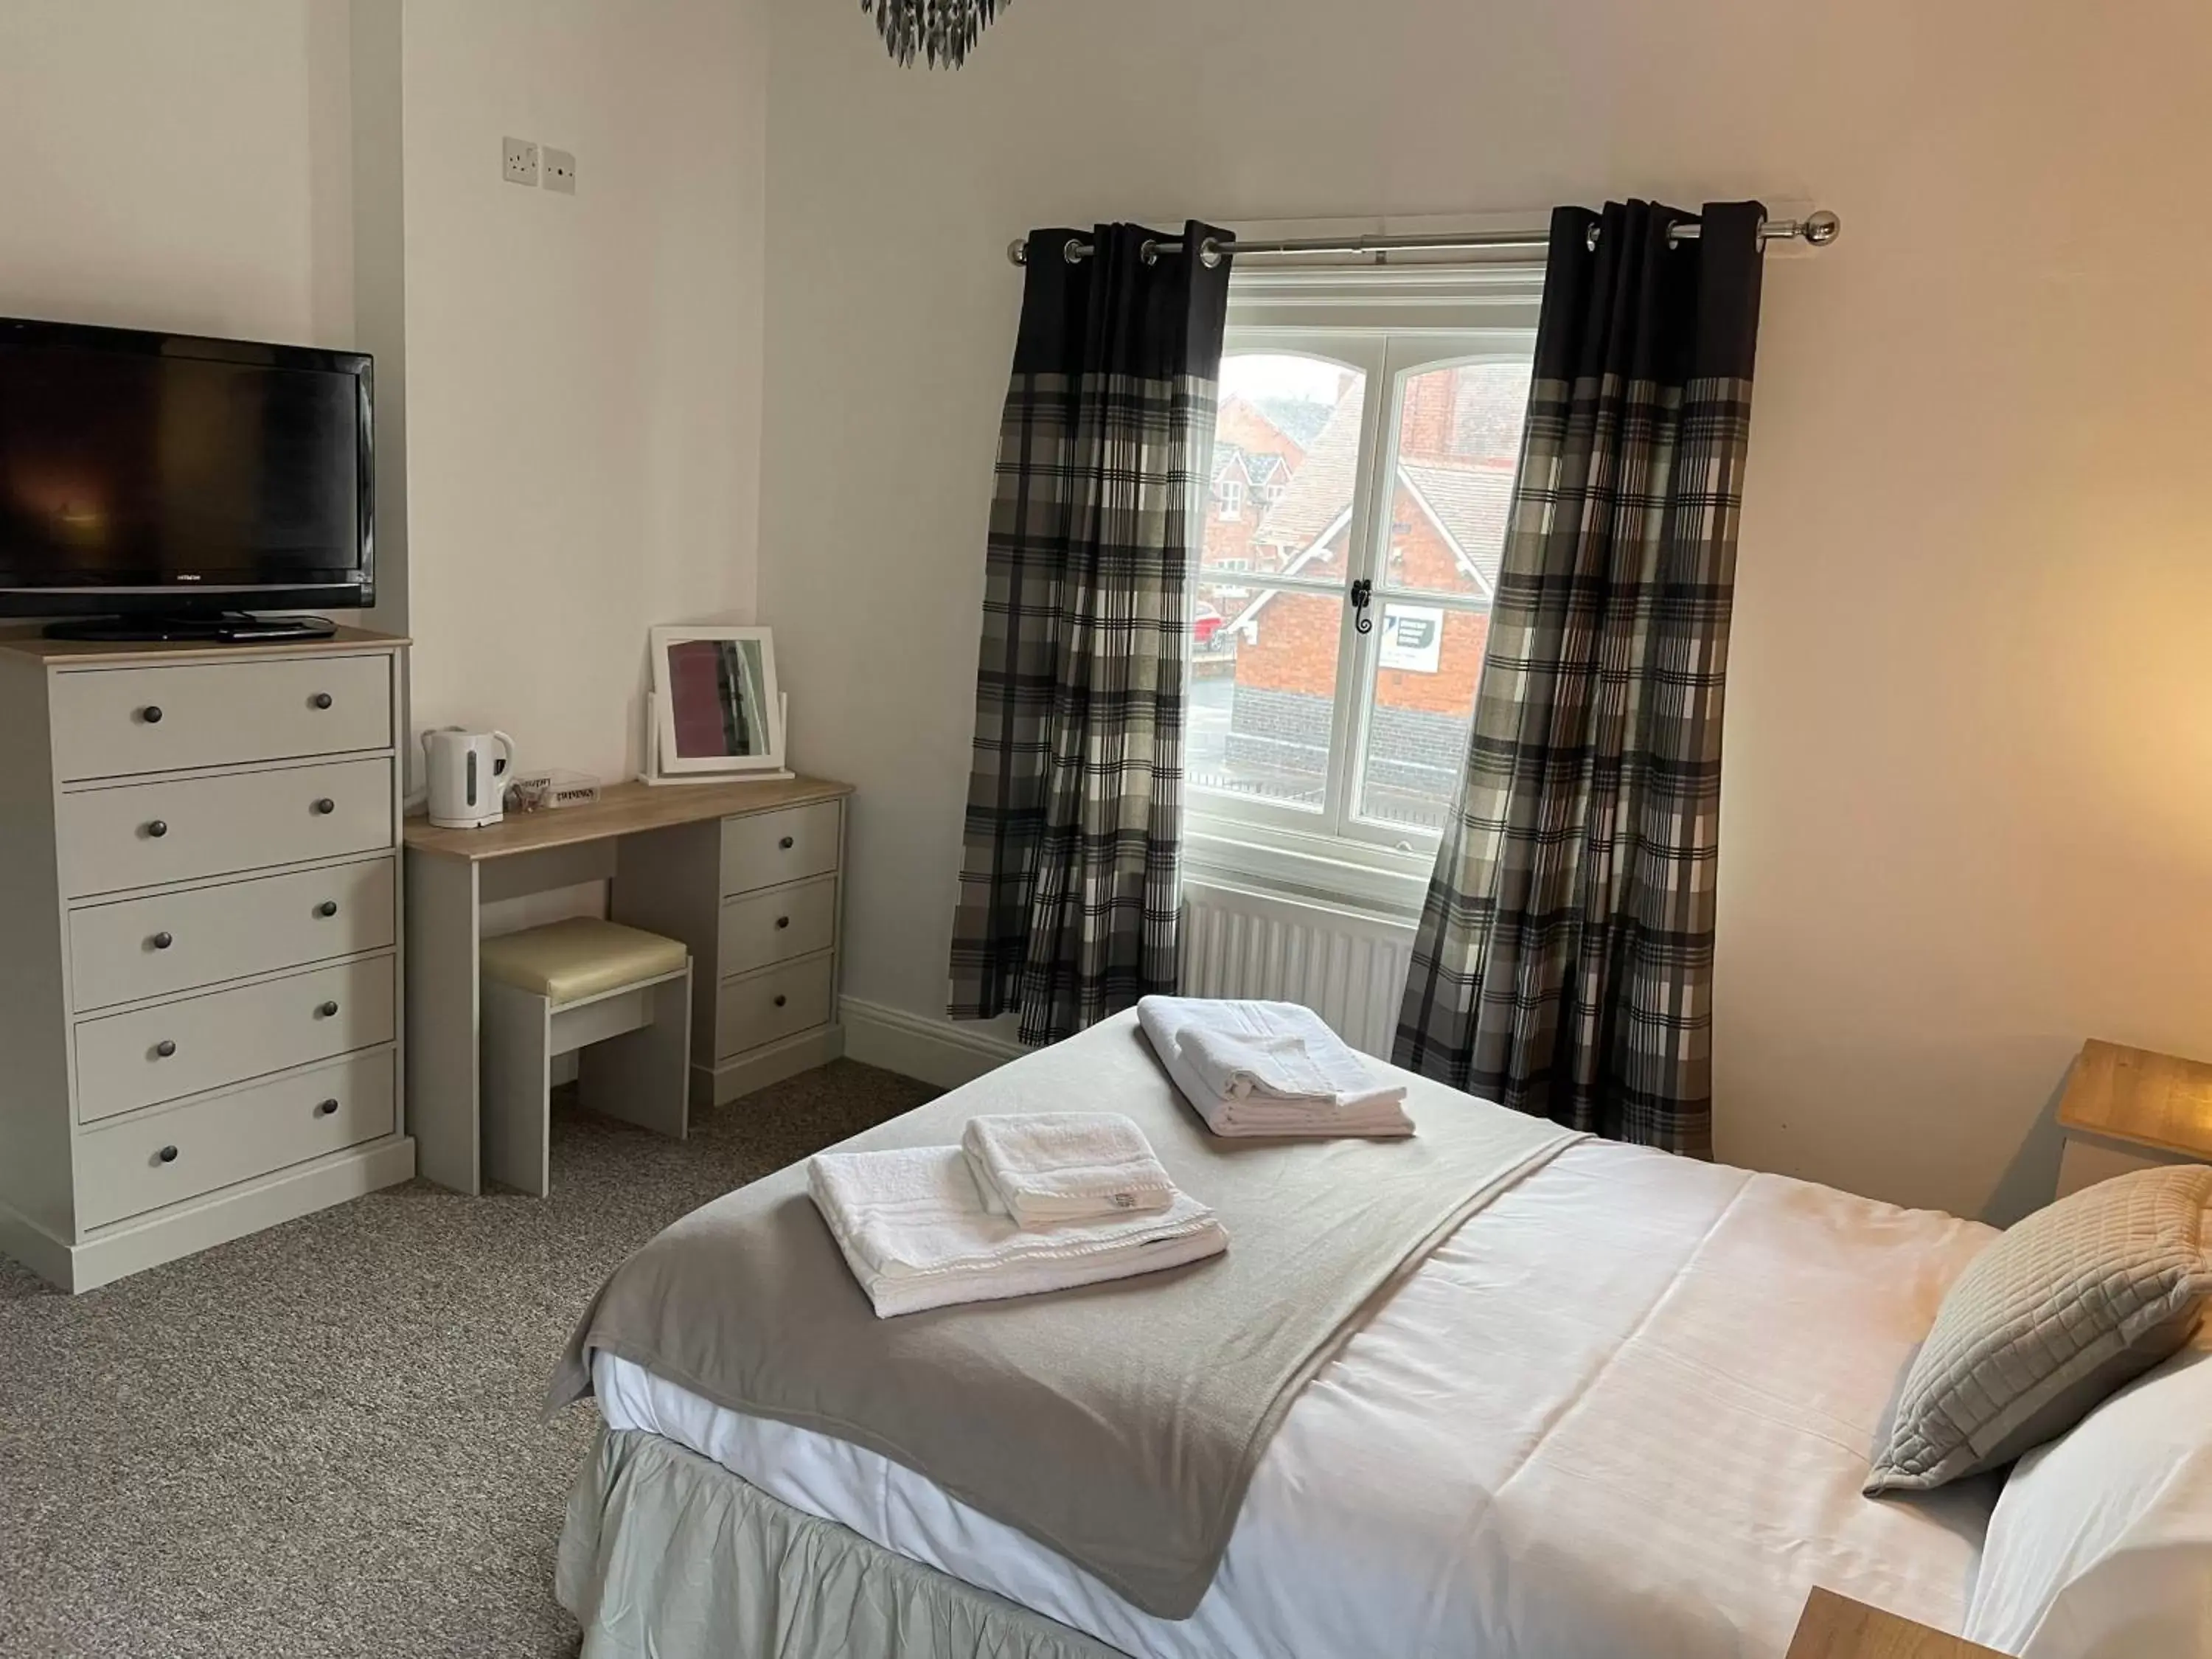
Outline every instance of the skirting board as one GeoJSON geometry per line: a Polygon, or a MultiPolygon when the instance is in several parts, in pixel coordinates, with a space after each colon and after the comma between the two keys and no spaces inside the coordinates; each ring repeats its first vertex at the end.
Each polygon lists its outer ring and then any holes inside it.
{"type": "Polygon", "coordinates": [[[846,1052],[846,1034],[842,1026],[834,1024],[770,1043],[709,1067],[693,1064],[690,1073],[691,1103],[695,1108],[721,1104],[801,1073],[828,1063],[846,1052]]]}
{"type": "Polygon", "coordinates": [[[840,1000],[847,1036],[845,1052],[849,1058],[944,1088],[957,1087],[1028,1052],[1018,1042],[974,1025],[847,997],[840,1000]]]}
{"type": "Polygon", "coordinates": [[[415,1141],[404,1135],[337,1153],[125,1223],[85,1243],[69,1245],[0,1205],[0,1249],[64,1291],[77,1294],[164,1262],[301,1217],[411,1178],[416,1166],[415,1141]]]}

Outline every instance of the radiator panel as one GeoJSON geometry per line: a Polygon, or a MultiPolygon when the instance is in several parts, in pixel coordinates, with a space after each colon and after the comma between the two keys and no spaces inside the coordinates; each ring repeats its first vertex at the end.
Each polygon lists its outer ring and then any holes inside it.
{"type": "Polygon", "coordinates": [[[1352,1048],[1387,1059],[1391,1051],[1414,930],[1410,924],[1238,890],[1186,884],[1182,925],[1182,994],[1188,996],[1274,1000],[1300,1003],[1315,1010],[1352,1048]]]}

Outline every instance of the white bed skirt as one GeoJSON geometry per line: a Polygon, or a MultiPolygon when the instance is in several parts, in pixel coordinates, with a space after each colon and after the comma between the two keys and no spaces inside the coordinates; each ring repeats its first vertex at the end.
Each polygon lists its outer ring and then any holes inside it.
{"type": "Polygon", "coordinates": [[[787,1659],[1126,1659],[1110,1649],[1034,1613],[886,1551],[843,1528],[793,1510],[703,1458],[648,1433],[603,1431],[572,1492],[556,1566],[556,1595],[584,1626],[580,1659],[669,1659],[693,1656],[787,1659]]]}

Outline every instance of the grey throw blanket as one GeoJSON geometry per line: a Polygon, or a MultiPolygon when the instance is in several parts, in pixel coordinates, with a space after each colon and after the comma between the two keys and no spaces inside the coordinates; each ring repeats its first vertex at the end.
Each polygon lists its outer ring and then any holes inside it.
{"type": "Polygon", "coordinates": [[[1022,1060],[844,1144],[844,1150],[957,1144],[970,1115],[1029,1110],[1119,1110],[1139,1122],[1176,1184],[1215,1206],[1232,1239],[1225,1256],[1103,1285],[878,1321],[808,1197],[804,1165],[791,1167],[702,1207],[666,1230],[613,1273],[580,1321],[550,1388],[549,1410],[587,1395],[591,1352],[607,1350],[725,1407],[844,1438],[915,1469],[959,1501],[1045,1542],[1148,1613],[1188,1618],[1210,1586],[1260,1455],[1300,1388],[1445,1237],[1497,1194],[1581,1137],[1403,1073],[1418,1137],[1407,1141],[1226,1141],[1212,1136],[1175,1092],[1129,1014],[1022,1060]]]}

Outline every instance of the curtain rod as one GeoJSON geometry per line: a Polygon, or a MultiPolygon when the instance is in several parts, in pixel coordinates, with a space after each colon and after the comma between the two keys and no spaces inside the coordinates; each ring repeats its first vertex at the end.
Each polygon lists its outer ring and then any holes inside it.
{"type": "MultiPolygon", "coordinates": [[[[1548,236],[1525,232],[1495,232],[1399,237],[1375,236],[1223,243],[1210,236],[1200,243],[1200,260],[1209,268],[1217,267],[1226,254],[1331,254],[1371,256],[1381,264],[1394,252],[1544,251],[1549,246],[1548,236]]],[[[1834,212],[1820,209],[1802,220],[1762,222],[1756,234],[1762,248],[1770,240],[1801,240],[1816,248],[1832,244],[1840,234],[1840,221],[1834,212]]],[[[1140,249],[1146,262],[1184,251],[1182,241],[1148,240],[1140,249]]],[[[1700,238],[1703,229],[1697,221],[1684,221],[1668,228],[1668,245],[1700,238]]],[[[1072,264],[1092,255],[1093,245],[1071,237],[1062,248],[1063,258],[1072,264]]],[[[1009,245],[1006,257],[1018,266],[1027,263],[1026,239],[1017,239],[1009,245]]],[[[1594,224],[1589,231],[1589,246],[1595,249],[1600,228],[1594,224]]]]}

